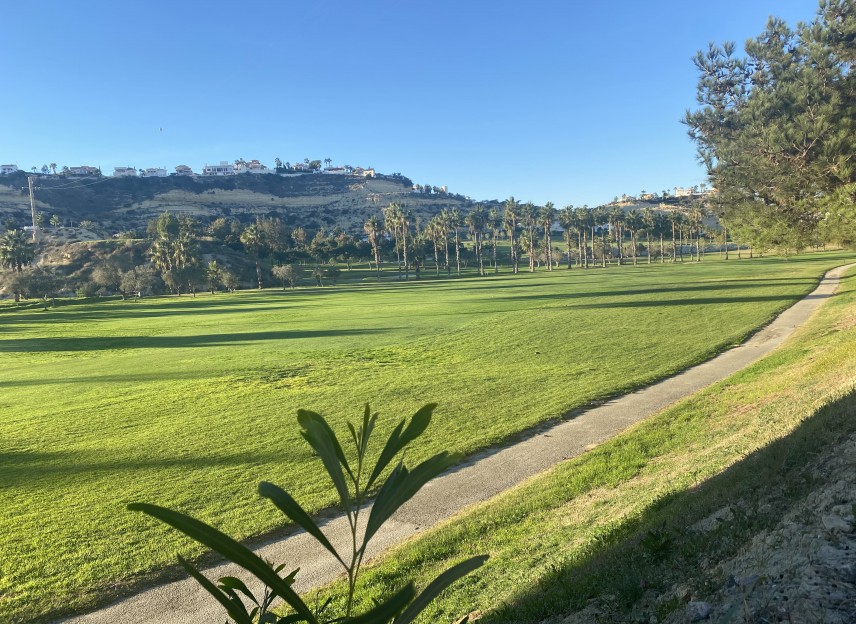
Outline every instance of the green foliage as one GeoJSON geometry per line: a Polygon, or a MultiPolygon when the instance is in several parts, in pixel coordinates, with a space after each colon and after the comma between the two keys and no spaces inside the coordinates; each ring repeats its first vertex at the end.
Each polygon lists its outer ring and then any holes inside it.
{"type": "MultiPolygon", "coordinates": [[[[841,212],[852,212],[856,199],[851,187],[856,181],[856,75],[851,71],[856,23],[856,5],[850,0],[823,0],[815,20],[792,30],[780,19],[771,18],[764,33],[746,43],[745,57],[736,56],[734,44],[712,45],[693,59],[700,75],[697,92],[699,109],[686,115],[685,122],[720,197],[725,219],[741,238],[759,246],[802,247],[812,242],[823,221],[835,221],[841,212]],[[839,195],[838,189],[850,185],[851,192],[839,195]]],[[[839,228],[847,226],[847,232],[822,229],[828,240],[854,239],[856,231],[851,221],[836,220],[839,228]]]]}
{"type": "Polygon", "coordinates": [[[344,555],[337,552],[316,523],[291,495],[271,483],[261,482],[258,494],[272,501],[277,508],[314,538],[338,560],[349,578],[345,613],[334,618],[313,611],[291,588],[297,569],[284,578],[279,575],[284,566],[273,567],[242,545],[216,529],[187,515],[154,505],[139,503],[128,504],[129,509],[146,513],[179,530],[237,564],[263,582],[267,590],[261,601],[236,577],[222,577],[216,586],[184,559],[179,557],[181,564],[225,609],[236,624],[308,622],[351,622],[409,624],[445,588],[484,563],[486,556],[472,557],[455,565],[438,576],[417,596],[414,585],[409,583],[362,615],[352,616],[355,588],[368,543],[386,521],[426,483],[456,463],[461,456],[443,452],[423,461],[410,472],[401,459],[380,487],[370,512],[365,532],[361,536],[358,527],[359,516],[370,492],[391,461],[425,430],[430,422],[435,405],[430,403],[418,411],[407,424],[403,419],[390,435],[369,476],[369,443],[378,415],[372,414],[367,403],[359,429],[348,423],[356,462],[352,467],[334,431],[320,414],[304,410],[297,411],[301,434],[321,460],[339,495],[339,501],[346,513],[352,539],[350,552],[344,555]],[[294,611],[291,615],[277,616],[268,610],[278,596],[294,611]],[[249,611],[238,592],[255,605],[249,611]]]}

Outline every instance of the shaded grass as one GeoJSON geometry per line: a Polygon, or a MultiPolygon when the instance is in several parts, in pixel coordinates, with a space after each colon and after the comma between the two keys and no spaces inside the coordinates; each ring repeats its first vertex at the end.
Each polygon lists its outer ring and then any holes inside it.
{"type": "MultiPolygon", "coordinates": [[[[798,261],[768,258],[757,260],[546,273],[428,282],[366,284],[314,290],[247,292],[223,295],[69,305],[48,311],[0,310],[0,408],[0,620],[31,621],[97,604],[173,564],[175,551],[198,556],[198,547],[144,517],[124,512],[126,502],[147,501],[179,508],[242,538],[279,529],[282,518],[254,496],[258,480],[271,480],[288,488],[313,512],[331,505],[335,498],[294,426],[294,410],[303,406],[325,414],[338,429],[368,401],[381,410],[378,435],[429,400],[442,399],[436,418],[412,461],[449,447],[469,454],[585,404],[644,385],[689,366],[737,342],[812,289],[823,270],[847,261],[841,254],[814,254],[798,261]]],[[[626,470],[627,457],[615,456],[615,470],[626,470]]]]}
{"type": "Polygon", "coordinates": [[[360,590],[364,604],[413,578],[423,585],[439,571],[466,557],[487,552],[492,559],[482,568],[450,590],[428,610],[420,621],[448,621],[475,610],[485,611],[483,622],[544,622],[589,607],[589,621],[637,621],[659,618],[684,607],[687,597],[723,587],[726,580],[714,577],[714,564],[733,555],[759,531],[775,526],[792,504],[810,493],[816,482],[807,467],[820,454],[856,431],[856,280],[852,271],[839,292],[781,349],[743,371],[644,421],[609,442],[461,515],[383,557],[365,575],[360,590]],[[728,505],[730,513],[707,531],[689,529],[728,505]],[[685,588],[684,598],[670,593],[677,583],[685,588]]]}

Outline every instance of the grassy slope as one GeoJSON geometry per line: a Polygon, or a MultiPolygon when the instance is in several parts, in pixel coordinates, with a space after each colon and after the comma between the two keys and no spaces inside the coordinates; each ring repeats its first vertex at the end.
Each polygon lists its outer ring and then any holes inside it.
{"type": "Polygon", "coordinates": [[[309,509],[319,510],[334,500],[295,429],[294,409],[305,406],[331,416],[334,424],[356,415],[365,400],[381,409],[383,428],[428,401],[441,400],[436,421],[418,452],[424,457],[444,447],[471,452],[580,405],[642,385],[690,365],[731,344],[809,291],[824,268],[843,263],[843,254],[822,254],[787,260],[769,258],[740,262],[630,267],[602,272],[563,271],[477,279],[272,292],[73,305],[45,313],[36,310],[0,311],[0,349],[4,372],[0,385],[0,619],[20,620],[94,604],[143,573],[172,563],[175,551],[198,553],[192,545],[145,518],[124,512],[126,502],[141,500],[178,507],[242,538],[276,529],[281,518],[255,498],[255,484],[264,478],[288,486],[309,509]]]}
{"type": "Polygon", "coordinates": [[[789,343],[766,359],[651,418],[592,451],[474,509],[388,554],[363,577],[362,598],[384,595],[411,578],[422,586],[441,570],[469,555],[490,553],[489,563],[438,599],[421,621],[448,621],[472,611],[484,611],[484,623],[561,621],[568,613],[587,608],[576,621],[646,621],[682,611],[688,598],[725,587],[726,579],[717,577],[715,563],[735,555],[760,531],[775,526],[789,508],[817,485],[807,467],[823,452],[856,430],[856,275],[852,270],[841,290],[789,343]],[[703,531],[686,530],[701,521],[720,527],[703,531]],[[717,520],[710,519],[728,505],[732,512],[717,520]]]}

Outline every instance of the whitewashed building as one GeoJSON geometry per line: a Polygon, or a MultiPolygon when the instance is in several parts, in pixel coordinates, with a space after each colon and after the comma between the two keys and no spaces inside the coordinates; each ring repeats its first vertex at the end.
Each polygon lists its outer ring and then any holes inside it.
{"type": "Polygon", "coordinates": [[[100,170],[96,167],[86,166],[88,165],[81,165],[83,166],[70,167],[68,171],[68,175],[80,177],[96,175],[100,174],[100,170]]]}
{"type": "Polygon", "coordinates": [[[138,173],[136,168],[128,166],[129,167],[114,167],[113,177],[137,177],[138,173]]]}
{"type": "Polygon", "coordinates": [[[7,175],[15,173],[19,170],[18,166],[14,164],[5,164],[0,166],[0,175],[7,175]]]}
{"type": "Polygon", "coordinates": [[[167,177],[168,175],[166,168],[152,167],[146,169],[140,173],[140,177],[167,177]]]}
{"type": "Polygon", "coordinates": [[[226,161],[221,161],[219,165],[204,165],[202,176],[222,176],[235,175],[235,166],[226,161]]]}
{"type": "Polygon", "coordinates": [[[250,173],[255,174],[272,173],[275,172],[264,165],[258,160],[252,160],[250,161],[240,161],[235,165],[234,170],[235,174],[250,173]]]}
{"type": "Polygon", "coordinates": [[[175,167],[175,175],[182,176],[191,176],[195,175],[191,168],[186,165],[179,165],[175,167]]]}

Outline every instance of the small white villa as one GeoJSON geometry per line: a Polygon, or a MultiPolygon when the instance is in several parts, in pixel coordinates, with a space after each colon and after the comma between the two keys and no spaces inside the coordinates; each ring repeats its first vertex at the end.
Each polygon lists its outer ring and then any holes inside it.
{"type": "Polygon", "coordinates": [[[0,166],[0,175],[7,175],[15,173],[19,170],[18,166],[14,164],[5,164],[0,166]]]}
{"type": "Polygon", "coordinates": [[[182,176],[191,176],[195,175],[190,166],[184,165],[179,165],[175,167],[175,175],[182,176]]]}
{"type": "Polygon", "coordinates": [[[136,177],[138,174],[136,167],[127,166],[125,167],[114,167],[113,177],[136,177]]]}
{"type": "Polygon", "coordinates": [[[152,167],[144,170],[140,172],[140,177],[167,177],[168,175],[166,168],[152,167]]]}
{"type": "Polygon", "coordinates": [[[275,172],[264,165],[258,160],[253,160],[249,161],[238,161],[234,167],[234,171],[236,174],[249,173],[258,174],[269,173],[273,173],[275,172]]]}
{"type": "Polygon", "coordinates": [[[221,161],[219,165],[204,165],[202,176],[224,176],[235,175],[235,166],[226,161],[221,161]]]}

